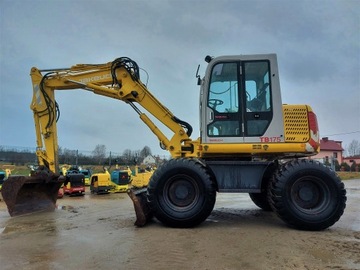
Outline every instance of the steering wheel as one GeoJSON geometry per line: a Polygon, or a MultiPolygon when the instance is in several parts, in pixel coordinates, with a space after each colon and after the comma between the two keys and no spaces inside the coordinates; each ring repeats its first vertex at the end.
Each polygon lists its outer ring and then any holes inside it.
{"type": "Polygon", "coordinates": [[[217,109],[215,108],[219,105],[222,105],[224,102],[222,100],[216,99],[210,99],[209,98],[208,103],[213,109],[217,109]]]}

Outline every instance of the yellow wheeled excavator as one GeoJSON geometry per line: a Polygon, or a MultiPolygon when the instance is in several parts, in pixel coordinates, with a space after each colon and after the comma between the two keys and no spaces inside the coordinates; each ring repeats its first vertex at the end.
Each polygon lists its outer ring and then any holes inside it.
{"type": "Polygon", "coordinates": [[[190,124],[178,118],[157,99],[141,81],[137,63],[125,56],[104,64],[78,64],[68,68],[40,70],[34,67],[30,70],[34,94],[31,106],[34,115],[37,145],[37,154],[40,170],[32,177],[10,177],[3,186],[2,193],[11,216],[46,209],[54,209],[58,190],[64,180],[59,175],[57,130],[58,106],[55,100],[55,90],[80,89],[123,101],[132,107],[142,120],[158,138],[161,147],[169,151],[172,157],[154,172],[146,188],[138,190],[129,190],[129,196],[133,201],[136,214],[136,225],[143,226],[153,216],[166,225],[173,227],[193,227],[203,222],[212,212],[218,192],[246,192],[257,206],[265,210],[273,210],[288,226],[305,230],[321,230],[333,225],[343,214],[346,204],[346,192],[344,185],[335,173],[323,165],[307,158],[319,152],[319,135],[316,115],[309,105],[282,105],[276,54],[214,56],[204,58],[208,64],[204,78],[200,77],[197,70],[196,75],[200,89],[200,133],[198,138],[191,140],[192,128],[190,124]],[[172,137],[168,138],[143,111],[148,112],[172,132],[172,137]]]}

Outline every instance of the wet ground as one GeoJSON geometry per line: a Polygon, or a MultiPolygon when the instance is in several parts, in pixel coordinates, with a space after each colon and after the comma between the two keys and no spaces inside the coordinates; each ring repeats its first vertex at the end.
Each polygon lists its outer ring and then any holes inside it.
{"type": "Polygon", "coordinates": [[[8,213],[4,202],[0,200],[0,269],[210,269],[309,269],[360,269],[360,180],[345,181],[348,194],[347,207],[343,216],[335,225],[325,231],[317,232],[298,231],[287,227],[274,213],[262,211],[253,204],[247,194],[218,194],[214,211],[204,223],[194,229],[175,229],[164,227],[155,220],[143,228],[134,227],[135,216],[132,203],[126,194],[90,195],[88,191],[84,197],[66,197],[58,200],[58,207],[55,212],[43,213],[11,218],[8,213]]]}

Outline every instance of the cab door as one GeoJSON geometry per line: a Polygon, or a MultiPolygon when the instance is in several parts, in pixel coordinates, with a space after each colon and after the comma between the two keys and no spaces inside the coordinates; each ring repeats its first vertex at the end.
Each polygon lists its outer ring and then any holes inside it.
{"type": "Polygon", "coordinates": [[[206,136],[208,140],[216,142],[220,139],[226,141],[231,141],[235,139],[237,141],[242,140],[243,136],[242,123],[243,123],[242,118],[241,96],[239,94],[240,90],[239,79],[238,75],[240,71],[240,66],[238,62],[221,62],[213,66],[208,91],[208,96],[206,102],[207,117],[206,136]]]}

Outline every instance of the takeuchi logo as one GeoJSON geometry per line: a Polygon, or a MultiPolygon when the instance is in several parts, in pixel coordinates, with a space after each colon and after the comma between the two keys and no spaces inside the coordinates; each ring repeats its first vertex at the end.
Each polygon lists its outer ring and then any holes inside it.
{"type": "Polygon", "coordinates": [[[80,82],[84,83],[95,82],[102,80],[110,79],[111,77],[111,75],[109,74],[104,74],[106,75],[96,76],[95,76],[87,78],[80,79],[80,82]]]}

